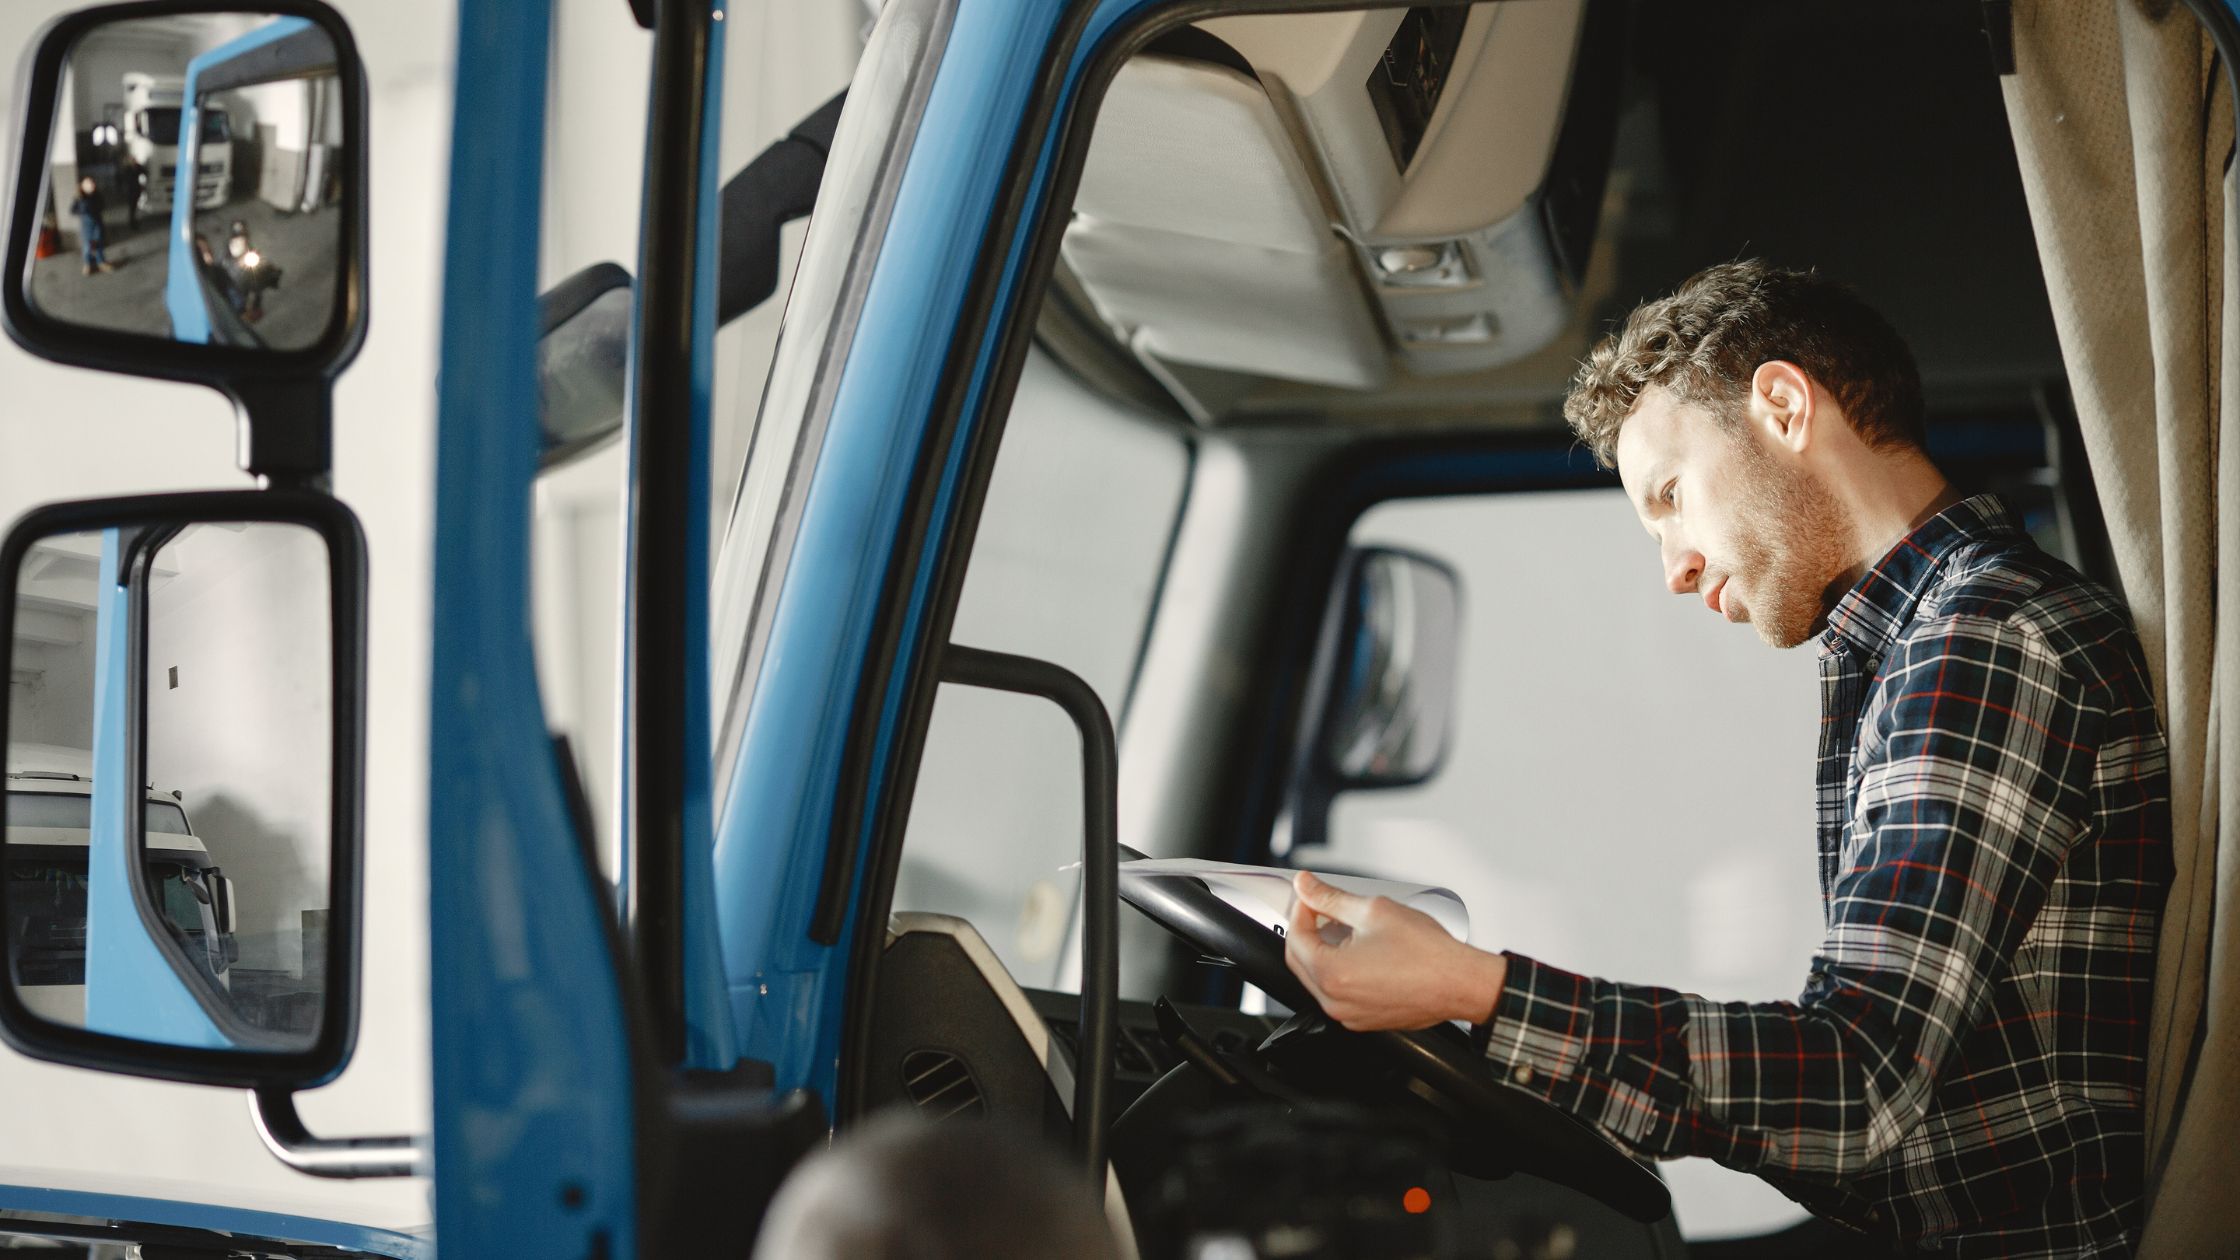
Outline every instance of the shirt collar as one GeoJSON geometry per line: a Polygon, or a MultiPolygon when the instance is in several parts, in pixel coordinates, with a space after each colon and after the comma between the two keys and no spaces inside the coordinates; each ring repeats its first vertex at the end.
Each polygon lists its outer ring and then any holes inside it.
{"type": "Polygon", "coordinates": [[[1837,603],[1829,616],[1823,644],[1831,650],[1841,641],[1868,658],[1878,658],[1908,619],[1949,553],[1965,543],[1994,537],[2018,535],[2020,530],[2000,498],[1986,492],[1955,503],[1912,531],[1891,548],[1837,603]]]}

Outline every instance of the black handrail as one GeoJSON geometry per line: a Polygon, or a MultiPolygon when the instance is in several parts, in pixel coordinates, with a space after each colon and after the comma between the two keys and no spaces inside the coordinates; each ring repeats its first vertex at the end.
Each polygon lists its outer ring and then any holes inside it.
{"type": "Polygon", "coordinates": [[[1096,692],[1080,676],[1047,661],[951,644],[943,650],[941,678],[947,683],[1041,697],[1057,704],[1074,724],[1081,738],[1084,800],[1083,857],[1083,951],[1080,1056],[1075,1066],[1074,1143],[1096,1187],[1104,1185],[1115,1049],[1118,991],[1118,930],[1117,747],[1112,720],[1096,692]]]}

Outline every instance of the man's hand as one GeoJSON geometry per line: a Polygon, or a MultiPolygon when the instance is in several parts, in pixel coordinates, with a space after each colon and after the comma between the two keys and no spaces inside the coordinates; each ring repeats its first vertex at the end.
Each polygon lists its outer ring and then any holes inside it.
{"type": "Polygon", "coordinates": [[[1483,1021],[1490,1017],[1505,981],[1507,959],[1456,940],[1431,917],[1381,896],[1370,899],[1341,890],[1302,870],[1294,879],[1295,898],[1288,926],[1285,954],[1287,965],[1331,1017],[1350,1030],[1421,1029],[1448,1020],[1483,1021]]]}

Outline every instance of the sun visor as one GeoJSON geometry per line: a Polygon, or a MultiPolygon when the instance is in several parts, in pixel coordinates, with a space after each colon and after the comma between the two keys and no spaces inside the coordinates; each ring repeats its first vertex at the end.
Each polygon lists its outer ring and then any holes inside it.
{"type": "Polygon", "coordinates": [[[1226,64],[1146,55],[1121,67],[1101,111],[1062,250],[1094,306],[1122,342],[1166,360],[1279,379],[1355,387],[1379,385],[1388,371],[1388,354],[1347,246],[1339,237],[1289,133],[1257,80],[1226,64]]]}

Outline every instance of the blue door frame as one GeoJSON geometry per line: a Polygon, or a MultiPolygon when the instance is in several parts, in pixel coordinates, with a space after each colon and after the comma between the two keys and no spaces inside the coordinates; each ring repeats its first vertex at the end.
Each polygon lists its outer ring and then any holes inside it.
{"type": "Polygon", "coordinates": [[[439,383],[428,795],[436,1238],[450,1256],[636,1256],[633,1062],[609,899],[567,805],[535,673],[529,621],[531,492],[540,446],[535,351],[550,0],[464,0],[459,18],[439,383]]]}

